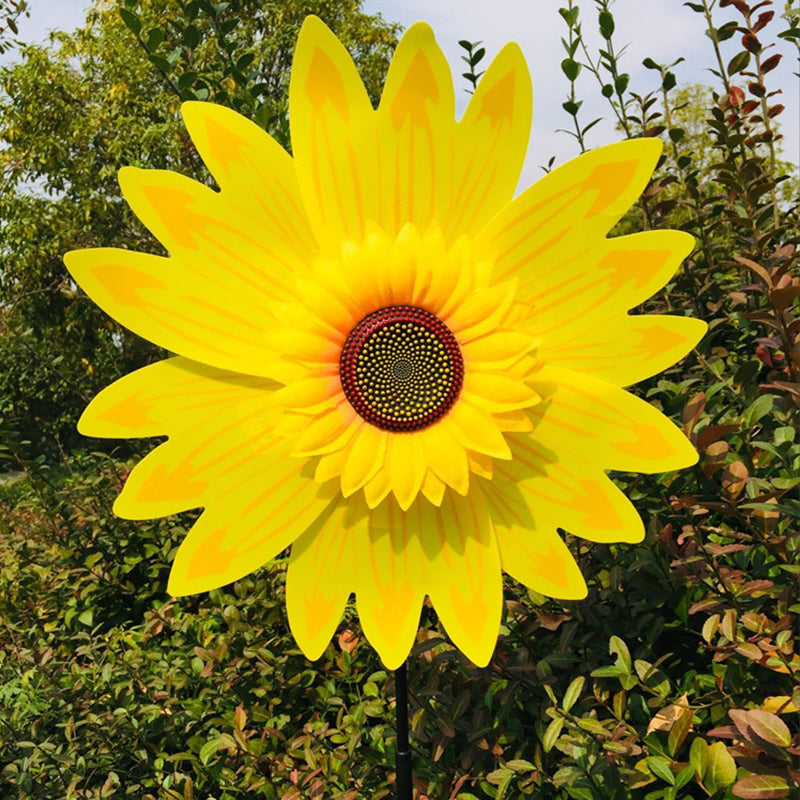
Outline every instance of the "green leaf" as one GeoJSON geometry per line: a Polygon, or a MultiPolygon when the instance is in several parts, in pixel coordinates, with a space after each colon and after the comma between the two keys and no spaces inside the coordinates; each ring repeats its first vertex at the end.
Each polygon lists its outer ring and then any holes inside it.
{"type": "Polygon", "coordinates": [[[92,609],[85,609],[78,617],[78,621],[88,627],[92,627],[93,617],[93,613],[92,609]]]}
{"type": "Polygon", "coordinates": [[[182,38],[184,46],[191,51],[196,48],[200,41],[200,33],[198,28],[194,25],[189,25],[184,29],[182,38]]]}
{"type": "Polygon", "coordinates": [[[628,674],[626,670],[618,666],[607,666],[605,667],[601,667],[591,671],[590,675],[593,677],[617,677],[628,674]]]}
{"type": "Polygon", "coordinates": [[[702,779],[705,786],[712,794],[718,790],[734,783],[736,776],[736,763],[722,742],[716,742],[708,747],[706,754],[706,767],[702,779]]]}
{"type": "Polygon", "coordinates": [[[505,767],[502,767],[491,772],[486,776],[486,780],[490,783],[495,785],[499,785],[513,776],[513,772],[509,769],[505,767]]]}
{"type": "Polygon", "coordinates": [[[690,748],[690,764],[701,779],[706,769],[708,760],[707,757],[708,743],[703,739],[698,737],[694,739],[690,748]]]}
{"type": "Polygon", "coordinates": [[[792,426],[781,426],[776,429],[773,436],[773,442],[778,446],[785,443],[794,441],[796,434],[796,429],[792,426]]]}
{"type": "Polygon", "coordinates": [[[601,35],[606,39],[610,39],[614,32],[615,28],[614,18],[610,12],[603,10],[598,14],[598,19],[601,35]]]}
{"type": "Polygon", "coordinates": [[[148,51],[155,51],[163,43],[165,36],[163,29],[159,28],[153,28],[149,30],[146,43],[148,51]]]}
{"type": "Polygon", "coordinates": [[[773,395],[767,394],[759,396],[746,410],[743,416],[743,425],[748,428],[752,427],[761,419],[772,411],[774,403],[774,399],[773,395]]]}
{"type": "Polygon", "coordinates": [[[665,781],[671,786],[675,784],[675,777],[666,761],[652,756],[646,757],[646,762],[653,774],[665,781]]]}
{"type": "Polygon", "coordinates": [[[570,58],[562,60],[561,65],[562,71],[569,80],[572,81],[576,80],[581,70],[581,65],[577,62],[570,58]]]}
{"type": "Polygon", "coordinates": [[[126,26],[136,35],[140,33],[142,26],[141,20],[132,12],[129,9],[119,8],[119,14],[126,26]]]}
{"type": "Polygon", "coordinates": [[[198,76],[198,74],[194,72],[184,72],[179,78],[177,83],[180,90],[185,90],[190,88],[194,83],[198,76]]]}
{"type": "Polygon", "coordinates": [[[624,668],[626,673],[630,673],[632,664],[629,650],[625,642],[619,636],[612,635],[609,640],[609,653],[616,656],[616,666],[624,668]]]}
{"type": "Polygon", "coordinates": [[[750,51],[743,50],[731,59],[727,67],[728,74],[732,76],[746,69],[750,62],[751,56],[750,51]]]}
{"type": "Polygon", "coordinates": [[[563,717],[559,717],[553,720],[552,720],[545,731],[542,741],[542,745],[545,752],[549,752],[551,750],[559,736],[563,727],[565,721],[563,717]]]}
{"type": "Polygon", "coordinates": [[[669,91],[676,86],[676,78],[673,72],[667,72],[664,77],[662,83],[662,89],[665,91],[669,91]]]}
{"type": "Polygon", "coordinates": [[[533,771],[536,769],[535,765],[528,761],[523,759],[514,759],[507,762],[505,766],[510,769],[514,770],[516,772],[526,772],[533,771]]]}
{"type": "Polygon", "coordinates": [[[585,682],[584,676],[579,676],[572,681],[566,691],[562,701],[562,708],[566,713],[570,710],[582,692],[585,682]]]}
{"type": "Polygon", "coordinates": [[[579,8],[576,6],[571,9],[562,7],[557,10],[569,27],[574,27],[578,20],[579,16],[579,8]]]}
{"type": "Polygon", "coordinates": [[[614,87],[610,84],[604,84],[601,89],[601,92],[604,97],[609,98],[614,94],[614,87]]]}
{"type": "Polygon", "coordinates": [[[679,771],[675,778],[675,788],[680,789],[691,781],[694,777],[695,771],[693,765],[689,764],[679,771]]]}

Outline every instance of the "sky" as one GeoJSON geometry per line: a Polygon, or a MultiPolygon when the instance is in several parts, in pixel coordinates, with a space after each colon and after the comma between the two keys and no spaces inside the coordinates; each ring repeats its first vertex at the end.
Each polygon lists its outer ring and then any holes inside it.
{"type": "MultiPolygon", "coordinates": [[[[457,40],[482,41],[487,53],[482,66],[508,41],[518,41],[531,71],[534,89],[534,120],[529,149],[520,187],[527,186],[542,175],[541,167],[554,155],[558,165],[579,152],[573,138],[556,130],[570,126],[571,119],[561,107],[570,86],[558,67],[565,54],[560,41],[567,29],[557,10],[567,0],[365,0],[365,10],[406,26],[420,19],[430,22],[455,74],[460,114],[469,99],[461,73],[466,69],[457,40]]],[[[617,28],[614,40],[629,47],[622,60],[622,69],[631,74],[631,88],[641,95],[658,89],[658,74],[642,67],[642,60],[647,56],[660,63],[669,63],[682,56],[686,60],[674,69],[679,84],[717,81],[707,70],[714,65],[713,50],[695,13],[684,6],[682,0],[616,0],[612,6],[617,28]]],[[[800,84],[792,72],[797,70],[797,55],[785,41],[779,50],[785,57],[772,75],[771,86],[783,88],[783,95],[773,101],[787,106],[780,119],[784,140],[784,158],[800,164],[800,84]]],[[[88,0],[30,0],[31,17],[20,24],[20,37],[27,41],[43,41],[51,28],[68,30],[81,25],[88,0]]],[[[612,111],[600,94],[594,77],[584,71],[578,81],[578,94],[585,102],[580,114],[583,125],[598,116],[604,119],[587,134],[587,146],[594,147],[621,139],[621,134],[614,128],[612,111]]],[[[584,33],[595,48],[600,45],[592,2],[582,0],[584,33]]],[[[737,16],[733,9],[720,9],[718,25],[737,16]]],[[[723,44],[730,59],[736,46],[734,39],[723,44]]],[[[775,7],[779,14],[784,0],[776,0],[775,7]]]]}

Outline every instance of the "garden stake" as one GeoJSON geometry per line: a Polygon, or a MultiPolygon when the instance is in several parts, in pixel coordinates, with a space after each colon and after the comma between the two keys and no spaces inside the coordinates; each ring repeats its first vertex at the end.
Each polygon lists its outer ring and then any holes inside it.
{"type": "Polygon", "coordinates": [[[395,671],[396,713],[397,740],[396,751],[396,776],[397,800],[412,800],[412,775],[411,754],[409,742],[408,720],[407,684],[406,661],[395,671]]]}

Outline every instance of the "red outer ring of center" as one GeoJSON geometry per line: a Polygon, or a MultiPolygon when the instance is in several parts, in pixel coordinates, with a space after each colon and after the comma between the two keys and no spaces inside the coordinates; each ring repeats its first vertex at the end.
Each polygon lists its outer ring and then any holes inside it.
{"type": "Polygon", "coordinates": [[[381,308],[363,318],[349,333],[342,348],[339,363],[339,375],[342,388],[350,404],[362,418],[380,429],[397,432],[409,432],[425,428],[442,418],[450,409],[458,397],[463,386],[464,368],[461,350],[453,334],[443,321],[431,312],[416,306],[399,305],[381,308]],[[449,360],[452,371],[452,379],[448,390],[438,405],[420,418],[411,420],[396,420],[385,417],[367,401],[356,372],[357,360],[360,351],[373,335],[382,328],[400,322],[416,325],[433,334],[442,345],[449,360]]]}

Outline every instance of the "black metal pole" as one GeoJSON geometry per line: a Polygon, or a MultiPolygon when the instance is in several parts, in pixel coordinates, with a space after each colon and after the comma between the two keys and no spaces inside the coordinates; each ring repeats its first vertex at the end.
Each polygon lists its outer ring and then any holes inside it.
{"type": "Polygon", "coordinates": [[[406,662],[404,662],[395,672],[397,745],[396,750],[396,794],[397,800],[412,800],[412,776],[411,753],[409,739],[406,662]]]}

